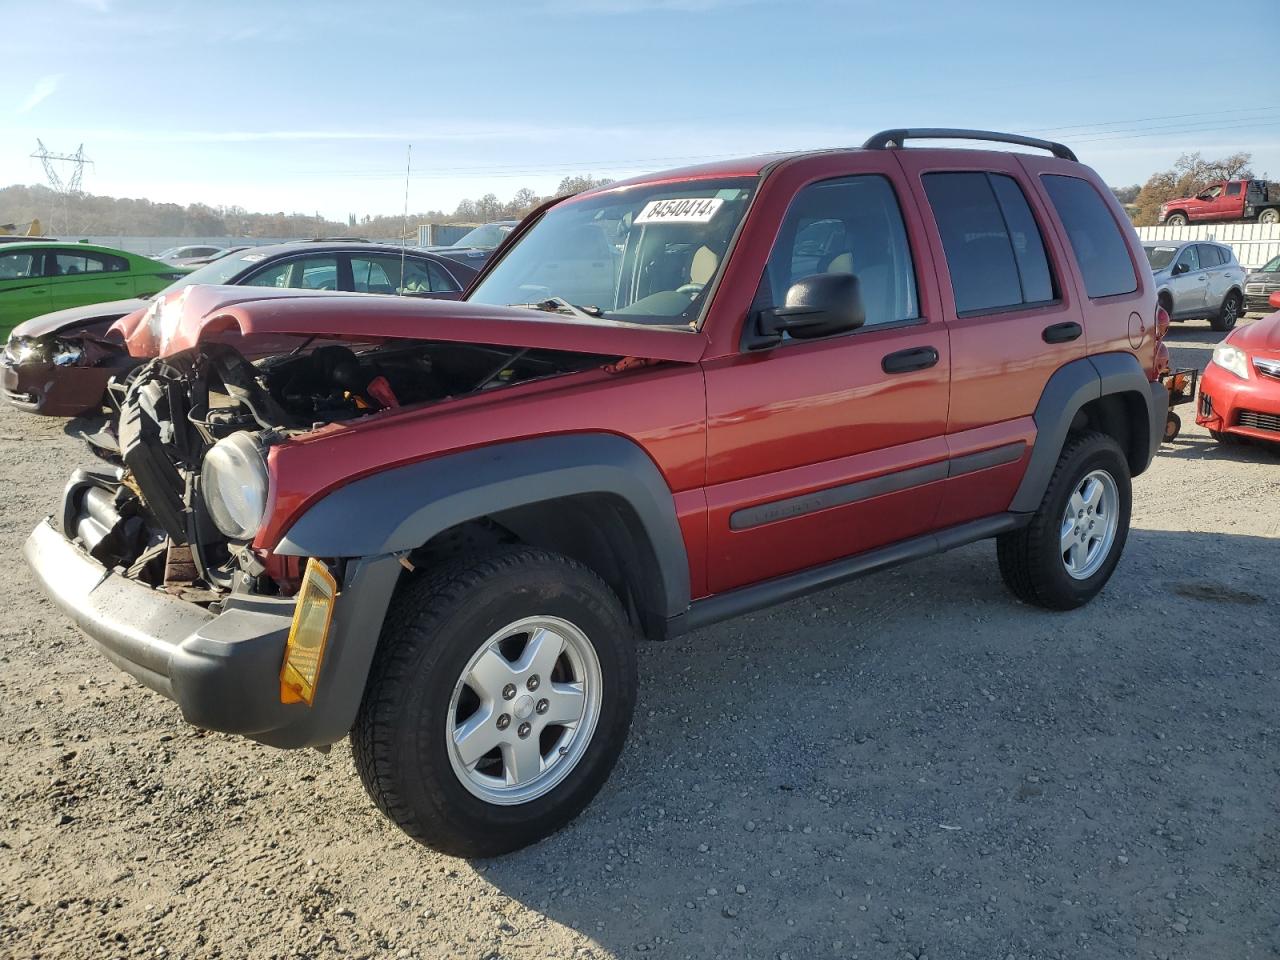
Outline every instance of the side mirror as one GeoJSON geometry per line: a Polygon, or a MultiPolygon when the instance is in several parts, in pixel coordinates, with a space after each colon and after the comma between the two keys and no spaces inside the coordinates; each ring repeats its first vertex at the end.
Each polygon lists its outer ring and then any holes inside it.
{"type": "Polygon", "coordinates": [[[1270,305],[1280,311],[1280,290],[1271,293],[1268,301],[1270,305]]]}
{"type": "Polygon", "coordinates": [[[855,330],[865,323],[865,313],[858,278],[851,274],[828,274],[824,273],[801,278],[788,289],[783,305],[760,311],[757,324],[762,341],[752,346],[769,346],[779,341],[784,333],[798,339],[818,338],[855,330]]]}
{"type": "Polygon", "coordinates": [[[1173,277],[1189,272],[1190,268],[1189,264],[1185,262],[1180,262],[1174,265],[1172,272],[1173,277]]]}

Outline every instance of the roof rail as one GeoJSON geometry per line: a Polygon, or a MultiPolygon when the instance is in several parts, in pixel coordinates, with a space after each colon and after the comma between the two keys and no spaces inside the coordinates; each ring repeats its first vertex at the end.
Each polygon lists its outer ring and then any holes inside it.
{"type": "Polygon", "coordinates": [[[1072,150],[1061,143],[1014,134],[979,130],[944,128],[901,128],[882,131],[867,139],[863,145],[864,149],[889,149],[902,147],[907,139],[956,139],[1000,142],[1046,150],[1058,158],[1078,162],[1078,158],[1072,150]]]}

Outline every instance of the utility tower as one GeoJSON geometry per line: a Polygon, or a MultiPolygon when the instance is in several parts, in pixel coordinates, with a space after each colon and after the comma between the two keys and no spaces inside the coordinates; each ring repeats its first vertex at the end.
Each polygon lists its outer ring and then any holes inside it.
{"type": "Polygon", "coordinates": [[[85,158],[83,143],[74,154],[60,154],[50,152],[39,138],[37,141],[38,149],[30,156],[40,159],[51,189],[61,197],[64,220],[63,231],[70,229],[69,209],[71,198],[81,194],[81,185],[85,166],[94,162],[85,158]],[[71,173],[66,179],[60,174],[57,167],[58,163],[71,163],[71,173]]]}

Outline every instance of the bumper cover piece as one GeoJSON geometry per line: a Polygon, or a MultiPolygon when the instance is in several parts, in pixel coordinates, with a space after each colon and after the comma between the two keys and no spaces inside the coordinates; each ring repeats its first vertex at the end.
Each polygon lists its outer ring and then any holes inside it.
{"type": "Polygon", "coordinates": [[[216,613],[154,589],[105,568],[70,541],[47,520],[38,525],[25,544],[24,555],[36,579],[51,600],[94,640],[112,664],[178,704],[186,720],[196,726],[245,736],[279,747],[321,746],[342,739],[354,721],[384,613],[401,569],[394,556],[349,562],[331,633],[332,652],[320,677],[315,707],[279,702],[279,671],[294,610],[294,599],[231,595],[216,613]]]}

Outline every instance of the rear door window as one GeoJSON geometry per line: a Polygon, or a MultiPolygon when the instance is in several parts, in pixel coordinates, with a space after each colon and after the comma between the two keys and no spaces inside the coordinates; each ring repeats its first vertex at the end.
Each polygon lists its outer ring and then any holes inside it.
{"type": "Polygon", "coordinates": [[[1201,268],[1206,269],[1221,266],[1223,262],[1220,249],[1215,246],[1207,244],[1202,244],[1198,246],[1198,251],[1201,268]]]}
{"type": "Polygon", "coordinates": [[[354,291],[361,292],[414,295],[426,293],[457,292],[459,288],[452,278],[432,262],[410,257],[402,257],[391,255],[352,255],[350,259],[353,277],[354,291]]]}
{"type": "Polygon", "coordinates": [[[1042,182],[1067,233],[1072,250],[1083,277],[1088,297],[1094,299],[1134,292],[1137,288],[1137,277],[1122,233],[1109,207],[1090,183],[1077,177],[1042,174],[1042,182]]]}
{"type": "Polygon", "coordinates": [[[1056,294],[1042,237],[1022,190],[1014,179],[1006,175],[981,172],[950,172],[926,174],[922,178],[944,248],[958,316],[967,316],[1054,302],[1056,294]]]}
{"type": "Polygon", "coordinates": [[[332,256],[295,258],[270,265],[242,281],[243,285],[266,287],[334,290],[338,290],[338,276],[337,259],[332,256]]]}
{"type": "Polygon", "coordinates": [[[112,272],[125,272],[128,268],[128,262],[123,258],[105,254],[62,251],[54,251],[46,265],[51,276],[71,276],[89,273],[112,272]]]}

